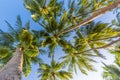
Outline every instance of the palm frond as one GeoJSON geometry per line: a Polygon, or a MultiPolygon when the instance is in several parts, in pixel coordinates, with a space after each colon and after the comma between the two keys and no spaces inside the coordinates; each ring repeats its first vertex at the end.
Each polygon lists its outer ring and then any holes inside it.
{"type": "Polygon", "coordinates": [[[10,29],[8,30],[12,30],[10,31],[17,34],[17,31],[11,26],[9,22],[5,20],[6,23],[10,29]]]}
{"type": "Polygon", "coordinates": [[[104,68],[103,77],[103,78],[107,79],[109,76],[111,79],[118,80],[120,79],[119,75],[120,73],[120,69],[114,65],[107,65],[104,63],[103,62],[104,65],[103,70],[104,68]]]}
{"type": "Polygon", "coordinates": [[[52,59],[50,65],[44,63],[40,65],[40,68],[38,70],[39,76],[37,77],[41,77],[41,80],[45,79],[48,80],[46,79],[51,80],[54,78],[54,79],[58,78],[56,79],[69,80],[71,77],[72,79],[72,74],[70,72],[64,71],[63,72],[62,68],[64,64],[56,62],[52,57],[52,59]]]}

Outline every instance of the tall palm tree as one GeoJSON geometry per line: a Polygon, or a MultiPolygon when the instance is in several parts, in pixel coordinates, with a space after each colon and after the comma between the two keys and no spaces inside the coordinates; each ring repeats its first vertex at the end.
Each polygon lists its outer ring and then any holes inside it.
{"type": "MultiPolygon", "coordinates": [[[[65,39],[68,38],[64,35],[60,35],[64,33],[64,30],[69,29],[70,27],[70,29],[84,19],[90,16],[90,14],[93,14],[97,12],[95,11],[94,13],[95,8],[99,9],[98,8],[94,6],[96,5],[90,7],[90,2],[87,0],[86,1],[86,5],[81,5],[84,4],[84,1],[79,1],[79,4],[76,4],[76,1],[73,1],[69,0],[68,3],[68,9],[64,8],[64,6],[60,6],[63,4],[58,5],[58,1],[56,0],[49,0],[51,1],[43,0],[35,0],[37,1],[29,0],[24,0],[25,7],[31,12],[32,16],[32,18],[40,24],[43,28],[43,30],[37,32],[43,37],[43,38],[41,42],[42,46],[44,47],[48,46],[51,51],[49,52],[52,53],[53,53],[56,46],[59,45],[60,45],[67,54],[63,57],[61,58],[65,60],[63,62],[67,64],[72,64],[69,66],[72,67],[71,65],[73,65],[75,61],[75,63],[74,68],[76,65],[77,64],[83,73],[86,73],[82,66],[82,69],[79,63],[76,63],[80,60],[85,62],[80,64],[83,64],[89,70],[93,70],[92,66],[90,65],[89,61],[94,62],[96,62],[89,57],[91,57],[95,56],[95,55],[84,52],[81,51],[83,51],[90,48],[90,49],[98,46],[102,46],[107,44],[99,41],[91,41],[92,38],[93,40],[95,36],[97,38],[94,39],[99,39],[108,37],[116,35],[118,33],[112,34],[106,34],[108,32],[112,31],[111,33],[115,32],[110,29],[105,27],[109,24],[104,24],[98,23],[91,25],[90,29],[93,26],[95,26],[91,32],[89,32],[90,30],[91,29],[85,31],[88,33],[86,34],[87,38],[80,38],[82,37],[77,38],[74,46],[65,39]],[[91,42],[90,46],[88,48],[88,44],[86,44],[87,40],[88,38],[91,42]],[[59,7],[57,11],[54,12],[54,9],[57,7],[59,7]],[[89,12],[89,13],[85,15],[83,14],[87,12],[89,12]],[[78,44],[78,40],[82,40],[83,41],[79,41],[80,43],[79,42],[78,44]],[[105,34],[107,35],[103,37],[104,33],[105,34]],[[85,58],[81,58],[82,55],[85,58]],[[78,54],[74,54],[76,53],[80,53],[78,54]],[[84,54],[80,54],[81,53],[85,53],[84,54]],[[93,7],[92,8],[92,9],[89,8],[93,7]],[[94,11],[93,12],[93,13],[90,12],[94,11]],[[95,29],[96,31],[96,32],[94,31],[95,29]],[[101,32],[101,34],[98,33],[101,32]],[[88,65],[85,64],[88,63],[88,65]],[[52,4],[51,6],[49,5],[52,4]],[[98,29],[96,28],[99,27],[98,29]],[[87,67],[89,66],[90,68],[87,67]],[[40,19],[40,23],[39,21],[40,19]],[[97,32],[98,34],[96,34],[97,32]],[[82,44],[82,48],[81,46],[82,44]],[[49,10],[50,9],[52,10],[49,10]],[[47,13],[44,13],[45,12],[47,13]],[[102,29],[103,28],[105,29],[102,29]],[[107,30],[108,29],[110,30],[107,30]],[[97,35],[97,37],[96,36],[97,35]]],[[[100,56],[103,57],[97,50],[93,50],[100,56]]],[[[102,3],[98,5],[104,4],[105,7],[105,2],[99,2],[102,3]]],[[[99,7],[101,7],[100,5],[99,7]]],[[[84,22],[83,24],[85,24],[84,22]]],[[[93,18],[92,19],[93,21],[93,18]]],[[[89,44],[89,41],[88,42],[89,44]]]]}
{"type": "Polygon", "coordinates": [[[64,61],[62,63],[66,66],[68,66],[68,69],[71,71],[75,71],[76,73],[77,67],[78,67],[82,73],[87,74],[87,72],[85,71],[90,70],[94,70],[92,71],[96,70],[94,69],[92,64],[90,63],[95,62],[97,62],[91,58],[95,57],[96,57],[96,56],[90,53],[82,52],[81,54],[81,51],[86,49],[87,47],[83,44],[85,43],[80,44],[80,42],[83,42],[81,41],[75,40],[75,42],[71,44],[71,42],[67,42],[66,40],[66,44],[64,41],[64,45],[62,40],[61,42],[62,47],[63,45],[63,51],[65,51],[66,55],[60,58],[61,59],[64,61]],[[79,47],[78,46],[79,43],[79,47]]]}
{"type": "MultiPolygon", "coordinates": [[[[80,28],[81,29],[76,30],[76,35],[74,37],[75,41],[69,42],[66,41],[65,45],[64,43],[63,46],[63,51],[65,51],[66,55],[60,58],[63,59],[63,63],[65,63],[65,65],[68,65],[70,70],[76,70],[77,65],[78,66],[81,72],[87,75],[86,70],[94,70],[93,65],[92,67],[91,62],[95,62],[93,58],[94,57],[100,57],[105,58],[103,54],[102,54],[96,49],[94,48],[99,47],[101,47],[106,45],[111,38],[112,35],[114,39],[114,35],[115,37],[115,38],[119,36],[119,32],[114,30],[114,29],[107,24],[105,23],[99,23],[101,22],[96,23],[92,22],[93,23],[90,23],[86,25],[85,26],[80,28]]],[[[61,43],[63,42],[62,40],[61,43]]]]}
{"type": "MultiPolygon", "coordinates": [[[[116,0],[115,1],[113,0],[113,3],[112,4],[110,3],[108,6],[102,8],[100,7],[100,8],[97,6],[96,5],[101,5],[101,4],[99,4],[99,3],[102,3],[98,1],[98,4],[97,4],[93,2],[93,4],[95,4],[95,6],[93,8],[97,8],[97,10],[95,10],[95,14],[94,11],[92,11],[94,13],[92,14],[93,15],[83,20],[77,24],[70,28],[66,29],[66,30],[64,30],[64,31],[60,32],[60,35],[76,29],[94,20],[102,15],[107,12],[110,11],[113,9],[117,7],[119,7],[120,4],[120,1],[119,0],[116,0]],[[98,7],[98,8],[97,7],[98,7]],[[98,9],[99,8],[99,9],[98,9]]],[[[87,1],[83,1],[83,2],[87,2],[87,1]]],[[[108,1],[108,3],[112,1],[108,1]]],[[[85,3],[82,3],[85,4],[85,3]]],[[[82,5],[80,4],[80,5],[82,5]]],[[[102,4],[104,6],[104,5],[102,4]]],[[[89,1],[88,1],[89,2],[89,1]]],[[[96,2],[97,2],[97,1],[96,2]]],[[[104,3],[104,2],[103,2],[104,3]]],[[[93,6],[93,5],[92,5],[93,6]]],[[[89,13],[88,14],[89,14],[89,13]]]]}
{"type": "Polygon", "coordinates": [[[44,63],[45,64],[40,64],[40,68],[38,70],[39,76],[41,79],[42,80],[70,80],[68,79],[72,78],[72,73],[70,72],[68,72],[64,70],[62,70],[63,64],[58,62],[56,62],[52,57],[51,63],[50,64],[46,64],[44,63]]]}
{"type": "Polygon", "coordinates": [[[3,80],[21,80],[22,70],[25,76],[26,76],[30,73],[31,67],[31,62],[36,62],[38,61],[39,63],[40,59],[36,56],[39,54],[39,46],[41,46],[37,43],[39,43],[39,39],[37,39],[37,37],[31,32],[29,28],[30,28],[30,24],[28,21],[25,26],[26,27],[22,27],[22,22],[19,16],[18,15],[17,20],[16,24],[17,26],[18,27],[14,28],[6,21],[6,24],[7,22],[9,29],[10,27],[10,30],[6,32],[1,30],[0,31],[0,39],[1,37],[0,44],[0,55],[1,55],[0,59],[0,63],[5,64],[5,66],[0,71],[0,79],[3,80]]]}
{"type": "MultiPolygon", "coordinates": [[[[59,45],[60,41],[63,40],[62,42],[66,42],[65,41],[65,35],[61,35],[63,31],[64,34],[64,30],[65,30],[74,26],[87,17],[91,16],[89,15],[97,12],[95,10],[101,7],[106,5],[106,2],[102,1],[101,2],[97,1],[93,3],[96,3],[91,6],[90,3],[92,3],[92,1],[87,1],[89,0],[83,1],[73,1],[69,0],[68,2],[68,6],[67,10],[63,5],[62,7],[63,3],[63,0],[61,1],[62,3],[58,3],[60,2],[56,0],[49,0],[51,1],[43,0],[39,1],[39,0],[34,1],[32,0],[24,0],[25,7],[30,11],[32,15],[39,15],[39,18],[38,16],[34,17],[35,22],[37,18],[37,21],[41,20],[39,21],[41,22],[37,22],[43,27],[43,31],[41,31],[37,34],[39,34],[41,33],[44,38],[45,39],[40,42],[42,42],[42,46],[44,47],[48,46],[52,51],[49,51],[53,53],[55,46],[59,45]],[[54,12],[54,9],[57,8],[57,11],[54,12]],[[46,14],[42,13],[45,12],[44,11],[48,13],[46,14]],[[75,4],[78,2],[80,4],[75,4]],[[40,10],[44,10],[43,12],[40,10]],[[87,5],[82,5],[85,4],[87,5]],[[91,12],[93,11],[93,13],[91,12]],[[50,9],[52,10],[49,10],[50,9]],[[64,39],[63,38],[64,36],[64,39]]],[[[91,25],[92,26],[96,26],[95,28],[95,29],[100,31],[103,28],[100,27],[100,30],[96,28],[102,25],[105,29],[104,25],[105,26],[109,25],[108,24],[104,24],[99,23],[91,25]]],[[[93,43],[97,42],[93,46],[92,41],[91,42],[90,46],[93,48],[97,45],[105,45],[105,43],[98,41],[94,41],[93,43]]],[[[93,31],[91,31],[89,36],[91,36],[95,37],[97,35],[96,32],[92,33],[91,32],[93,31]]],[[[106,33],[105,32],[104,32],[107,36],[111,36],[112,35],[106,34],[107,32],[108,31],[112,30],[110,27],[109,30],[106,29],[106,33]]],[[[100,56],[103,57],[97,50],[93,50],[100,56]]],[[[100,35],[97,37],[102,36],[102,38],[104,34],[100,35]]],[[[115,2],[117,4],[116,7],[119,4],[115,2]]],[[[90,27],[91,28],[90,26],[89,31],[90,31],[90,27]]],[[[89,33],[88,31],[88,33],[87,36],[89,33]]],[[[111,34],[114,35],[116,34],[111,34]]],[[[108,2],[110,2],[109,0],[108,2]]]]}
{"type": "MultiPolygon", "coordinates": [[[[78,66],[82,73],[87,74],[86,71],[86,69],[90,70],[94,70],[91,64],[91,62],[96,62],[91,58],[97,55],[92,54],[89,52],[84,52],[85,50],[103,46],[107,43],[103,42],[94,40],[96,39],[100,39],[109,37],[115,35],[116,37],[117,33],[113,34],[105,34],[108,32],[115,32],[110,29],[112,28],[106,28],[107,24],[103,24],[101,25],[101,23],[97,24],[94,25],[96,26],[90,33],[90,28],[89,31],[87,30],[82,31],[85,33],[85,31],[87,32],[86,37],[87,35],[87,39],[85,36],[81,38],[82,37],[78,37],[76,38],[74,43],[70,43],[65,39],[67,38],[66,35],[68,35],[67,32],[68,32],[79,27],[80,26],[82,26],[87,23],[93,20],[102,14],[118,6],[119,4],[119,0],[118,0],[106,7],[104,7],[106,4],[106,2],[102,1],[100,2],[96,0],[94,0],[94,3],[92,6],[90,0],[69,0],[68,3],[68,7],[66,10],[66,6],[61,6],[63,5],[63,0],[61,0],[62,2],[60,3],[59,4],[59,0],[48,0],[50,1],[44,0],[24,0],[24,4],[27,9],[31,12],[31,17],[32,17],[34,21],[38,22],[43,28],[43,30],[37,31],[35,32],[40,35],[41,39],[41,43],[42,47],[48,47],[50,51],[51,54],[52,52],[54,56],[54,51],[55,49],[58,45],[62,47],[65,52],[67,53],[66,55],[62,57],[63,61],[64,64],[65,62],[65,65],[69,65],[70,68],[68,69],[72,70],[76,68],[76,64],[78,66]],[[103,5],[103,6],[99,6],[99,5],[103,5]],[[99,35],[99,31],[101,32],[99,35]],[[95,4],[97,4],[97,5],[93,5],[95,4]],[[104,8],[100,9],[102,7],[104,8]],[[78,3],[76,2],[79,1],[78,3]],[[97,29],[98,26],[99,28],[97,29]],[[65,33],[67,34],[62,34],[65,33]],[[105,35],[104,37],[102,36],[105,35]],[[89,47],[88,45],[89,42],[89,47]],[[77,8],[76,6],[77,4],[77,8]],[[100,25],[101,27],[99,27],[100,25]],[[78,42],[79,40],[79,44],[78,42]],[[96,2],[98,3],[95,3],[96,2]],[[99,3],[101,4],[98,4],[99,3]]],[[[91,50],[95,52],[100,56],[103,57],[98,51],[94,49],[95,50],[91,50]]],[[[84,35],[83,33],[82,36],[84,35]]]]}
{"type": "MultiPolygon", "coordinates": [[[[33,14],[32,15],[38,14],[39,15],[40,15],[39,19],[37,19],[38,22],[42,28],[43,29],[39,31],[35,31],[35,33],[40,35],[41,39],[41,45],[44,49],[44,47],[48,47],[49,49],[49,53],[50,53],[49,55],[53,54],[51,55],[53,55],[55,48],[61,44],[58,44],[62,41],[61,40],[65,42],[65,38],[70,35],[67,34],[69,33],[59,36],[58,32],[63,30],[70,25],[72,24],[68,24],[67,21],[68,21],[67,18],[67,14],[64,10],[64,12],[62,16],[61,15],[63,11],[62,9],[63,9],[62,7],[63,1],[59,2],[56,0],[50,0],[47,4],[46,0],[39,1],[39,0],[34,1],[30,0],[25,0],[25,5],[28,10],[31,10],[29,11],[33,14]],[[45,14],[41,11],[39,11],[37,14],[38,8],[39,10],[43,9],[45,8],[47,12],[47,14],[45,14]],[[37,9],[34,8],[37,7],[37,9]],[[48,10],[49,8],[50,10],[50,11],[48,10]],[[39,7],[38,5],[39,3],[39,7]]],[[[32,17],[36,22],[36,20],[34,18],[32,17]]]]}
{"type": "Polygon", "coordinates": [[[118,67],[114,65],[108,65],[104,64],[103,70],[104,68],[103,77],[104,79],[107,80],[120,80],[120,76],[118,75],[120,75],[120,71],[119,67],[118,67]]]}
{"type": "Polygon", "coordinates": [[[88,23],[89,22],[90,22],[97,18],[103,14],[119,6],[120,2],[119,0],[114,1],[114,0],[113,1],[109,0],[106,2],[107,1],[91,0],[92,1],[86,0],[72,0],[74,1],[70,0],[68,2],[68,6],[66,10],[66,6],[63,6],[63,0],[62,0],[62,4],[58,2],[60,0],[49,0],[51,1],[43,0],[35,0],[37,1],[29,0],[24,0],[25,7],[30,11],[32,15],[30,16],[36,21],[38,21],[46,17],[47,15],[50,19],[50,17],[55,17],[51,15],[56,15],[56,16],[58,20],[61,15],[64,15],[64,11],[66,15],[66,12],[68,16],[67,17],[67,23],[73,23],[73,25],[69,25],[69,27],[65,27],[67,28],[59,32],[59,35],[63,35],[61,34],[66,33],[72,30],[76,30],[75,29],[88,23]],[[109,4],[106,4],[107,3],[109,4]],[[106,7],[103,7],[104,6],[106,7]]]}

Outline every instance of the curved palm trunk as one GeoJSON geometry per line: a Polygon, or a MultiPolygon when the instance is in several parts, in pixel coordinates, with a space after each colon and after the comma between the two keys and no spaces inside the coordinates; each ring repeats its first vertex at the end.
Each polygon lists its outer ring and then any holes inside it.
{"type": "Polygon", "coordinates": [[[102,15],[107,12],[119,6],[120,6],[120,0],[116,0],[113,4],[109,5],[106,7],[99,9],[101,10],[96,11],[96,13],[95,13],[90,17],[82,21],[75,26],[74,26],[71,28],[65,30],[59,33],[58,35],[61,35],[68,32],[76,29],[79,28],[79,27],[84,25],[94,20],[102,15]]]}
{"type": "Polygon", "coordinates": [[[11,58],[11,59],[4,67],[0,72],[0,80],[21,80],[22,71],[23,59],[23,55],[21,49],[22,48],[17,48],[16,51],[15,55],[11,58]]]}

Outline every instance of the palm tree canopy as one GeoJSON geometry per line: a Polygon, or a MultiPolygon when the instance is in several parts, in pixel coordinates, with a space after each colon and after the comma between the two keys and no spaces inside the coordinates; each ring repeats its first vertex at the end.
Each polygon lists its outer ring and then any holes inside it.
{"type": "MultiPolygon", "coordinates": [[[[99,22],[95,23],[96,22],[92,22],[88,24],[87,24],[83,27],[82,27],[76,31],[76,36],[74,37],[75,39],[75,43],[76,49],[77,47],[80,52],[84,52],[86,50],[95,48],[105,46],[111,39],[111,37],[118,36],[119,36],[119,32],[117,31],[111,26],[107,23],[103,23],[99,22]]],[[[97,50],[90,50],[96,53],[99,57],[104,58],[106,58],[97,50]]]]}
{"type": "Polygon", "coordinates": [[[61,67],[66,66],[68,66],[69,71],[75,71],[76,73],[76,68],[78,67],[82,73],[87,74],[87,70],[90,70],[95,71],[92,64],[93,62],[97,62],[92,58],[98,56],[104,58],[104,56],[97,50],[95,49],[98,47],[102,48],[104,46],[108,43],[111,37],[117,36],[119,35],[119,31],[117,31],[106,23],[99,23],[101,22],[96,23],[92,22],[85,25],[84,24],[84,28],[79,28],[79,29],[72,32],[70,32],[75,34],[75,36],[71,38],[75,41],[69,40],[71,34],[69,33],[62,34],[65,30],[69,29],[76,25],[83,20],[84,20],[90,16],[95,14],[99,9],[112,3],[113,0],[106,0],[108,1],[100,0],[71,0],[67,1],[67,6],[62,6],[65,4],[65,0],[48,0],[50,1],[44,0],[24,0],[24,4],[27,10],[29,10],[31,14],[32,19],[39,24],[42,28],[42,29],[37,31],[35,30],[30,30],[30,22],[26,23],[25,27],[24,28],[21,20],[19,16],[17,19],[16,24],[17,28],[13,28],[6,20],[6,22],[11,30],[7,32],[0,30],[0,56],[0,63],[6,63],[12,56],[15,49],[15,48],[20,47],[22,48],[23,56],[24,60],[23,67],[23,72],[26,77],[30,72],[31,68],[31,62],[40,62],[40,60],[39,56],[41,45],[43,49],[44,48],[49,48],[49,53],[50,56],[54,56],[55,48],[58,46],[62,47],[63,51],[65,52],[65,56],[62,56],[60,59],[64,60],[60,63],[55,62],[52,58],[52,60],[50,65],[44,63],[40,65],[39,72],[42,80],[47,80],[60,79],[64,80],[72,78],[71,72],[69,72],[61,70],[61,67]]]}
{"type": "Polygon", "coordinates": [[[57,80],[55,79],[60,80],[70,80],[68,79],[72,78],[72,73],[70,72],[68,72],[64,70],[62,70],[63,64],[55,61],[53,58],[50,64],[47,64],[43,63],[45,64],[40,64],[40,68],[38,70],[39,76],[41,79],[42,80],[57,80]]]}
{"type": "Polygon", "coordinates": [[[41,61],[40,60],[38,57],[40,44],[39,46],[38,42],[39,44],[39,39],[36,38],[39,38],[35,36],[33,32],[30,31],[30,22],[27,22],[25,25],[25,27],[23,27],[22,22],[20,18],[20,16],[18,16],[17,19],[16,23],[16,27],[11,26],[6,20],[6,22],[9,28],[9,31],[5,32],[5,31],[0,30],[0,39],[1,37],[0,44],[0,62],[1,64],[5,64],[11,59],[14,54],[12,53],[14,53],[16,48],[19,47],[23,48],[22,49],[24,59],[23,63],[24,61],[23,66],[23,72],[26,77],[30,72],[31,70],[31,62],[41,61]]]}
{"type": "MultiPolygon", "coordinates": [[[[49,52],[50,54],[54,52],[56,46],[61,44],[59,44],[61,40],[64,40],[63,42],[65,42],[64,37],[65,38],[69,36],[66,32],[64,35],[60,35],[61,32],[67,29],[72,27],[82,20],[83,20],[96,12],[93,12],[99,9],[104,6],[110,5],[112,1],[110,0],[105,1],[93,0],[70,0],[66,2],[63,0],[48,0],[50,1],[44,0],[24,0],[24,4],[27,10],[29,10],[31,14],[31,16],[36,22],[40,24],[41,27],[43,27],[43,30],[37,32],[42,35],[40,36],[43,37],[43,41],[42,39],[41,44],[43,47],[49,47],[50,52],[49,52]],[[63,6],[65,3],[66,5],[67,6],[63,6]],[[66,4],[67,2],[69,4],[66,4]],[[107,1],[107,5],[106,3],[107,1]]],[[[101,45],[104,44],[97,41],[96,43],[101,45]]],[[[93,37],[97,35],[98,34],[94,34],[96,33],[92,34],[93,37]]],[[[104,26],[107,25],[106,23],[104,26]]],[[[94,51],[97,52],[98,54],[98,51],[94,51]]],[[[90,46],[93,47],[93,45],[90,46]]]]}
{"type": "MultiPolygon", "coordinates": [[[[27,10],[29,10],[31,14],[32,19],[36,22],[41,26],[43,30],[40,30],[36,32],[36,33],[40,35],[41,39],[41,46],[49,48],[50,52],[50,56],[52,52],[52,57],[54,52],[54,51],[57,46],[61,46],[64,52],[66,53],[65,56],[61,57],[62,61],[63,60],[62,64],[67,65],[69,66],[69,70],[76,70],[76,66],[78,66],[81,72],[85,74],[87,74],[86,70],[94,70],[93,66],[92,66],[91,62],[95,62],[95,60],[91,57],[95,57],[98,56],[104,58],[104,56],[97,50],[95,49],[98,47],[102,48],[102,46],[106,46],[112,36],[118,36],[119,32],[114,30],[114,28],[110,27],[108,24],[104,23],[103,24],[99,22],[100,23],[92,23],[85,25],[85,27],[83,31],[81,31],[81,27],[79,30],[73,32],[73,33],[76,32],[75,41],[72,42],[68,40],[69,36],[70,33],[61,34],[65,32],[63,31],[73,27],[83,20],[84,20],[92,15],[94,15],[99,9],[108,5],[112,3],[115,0],[109,0],[105,1],[101,0],[71,0],[67,1],[67,5],[66,6],[62,6],[66,3],[64,0],[48,0],[50,1],[44,0],[24,0],[24,4],[27,10]],[[90,51],[88,50],[87,52],[87,49],[91,49],[90,51]]],[[[44,70],[50,71],[52,70],[46,69],[46,68],[50,68],[52,67],[47,64],[43,65],[45,66],[45,70],[43,69],[42,73],[47,72],[44,70]]],[[[49,77],[48,73],[47,75],[44,74],[43,80],[48,78],[49,77]]],[[[42,66],[40,66],[41,68],[42,70],[42,66]]]]}
{"type": "Polygon", "coordinates": [[[76,71],[76,68],[79,67],[80,71],[85,74],[87,74],[86,70],[91,70],[95,71],[95,69],[94,69],[92,64],[90,63],[96,62],[93,57],[100,57],[105,58],[103,54],[99,52],[100,51],[94,48],[105,46],[111,38],[109,37],[114,36],[118,36],[119,34],[119,32],[117,31],[106,23],[102,23],[100,22],[96,23],[92,22],[93,23],[90,23],[86,25],[85,26],[80,28],[81,29],[76,30],[76,33],[74,37],[73,36],[74,41],[69,41],[69,42],[67,41],[65,42],[61,40],[61,42],[60,42],[63,48],[63,51],[65,51],[66,55],[60,58],[61,59],[62,59],[64,64],[69,66],[69,70],[76,71]]]}

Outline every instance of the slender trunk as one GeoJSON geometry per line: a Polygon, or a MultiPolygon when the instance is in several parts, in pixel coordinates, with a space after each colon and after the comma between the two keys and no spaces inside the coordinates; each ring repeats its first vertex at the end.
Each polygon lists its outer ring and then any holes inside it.
{"type": "Polygon", "coordinates": [[[120,0],[116,0],[113,4],[109,5],[106,7],[99,9],[101,10],[96,11],[96,13],[95,13],[90,17],[82,21],[75,26],[74,26],[71,28],[65,30],[59,33],[58,35],[62,35],[63,34],[76,29],[94,20],[102,15],[107,12],[119,6],[120,6],[120,0]]]}
{"type": "Polygon", "coordinates": [[[13,57],[11,59],[4,67],[0,72],[0,80],[21,80],[22,76],[21,78],[22,74],[22,70],[23,60],[23,55],[21,49],[22,48],[17,48],[15,53],[13,57]]]}
{"type": "Polygon", "coordinates": [[[55,80],[55,75],[53,73],[53,80],[55,80]]]}

